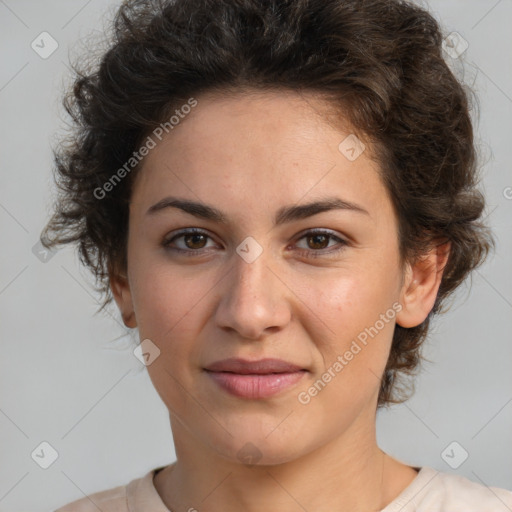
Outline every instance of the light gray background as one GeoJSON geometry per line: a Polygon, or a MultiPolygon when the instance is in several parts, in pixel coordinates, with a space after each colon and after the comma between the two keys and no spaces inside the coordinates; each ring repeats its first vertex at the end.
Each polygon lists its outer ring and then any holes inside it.
{"type": "MultiPolygon", "coordinates": [[[[71,248],[62,249],[44,264],[32,253],[53,201],[51,144],[62,129],[60,99],[67,75],[68,53],[82,37],[100,29],[117,2],[110,0],[69,1],[0,0],[0,136],[1,158],[0,218],[2,247],[0,265],[1,356],[0,363],[0,511],[50,510],[90,493],[123,484],[158,466],[175,460],[167,413],[143,367],[130,351],[130,337],[109,343],[124,332],[115,313],[94,316],[99,300],[71,248]],[[44,471],[32,460],[31,453],[45,440],[60,453],[56,462],[44,471]],[[48,59],[43,59],[32,50],[30,43],[43,31],[49,32],[60,46],[48,59]]],[[[512,173],[512,63],[511,0],[433,0],[428,3],[437,18],[443,20],[446,34],[457,30],[468,42],[466,79],[473,84],[480,98],[481,118],[476,131],[485,159],[484,171],[489,218],[498,239],[497,253],[474,275],[473,284],[462,289],[450,313],[436,322],[425,353],[434,363],[426,365],[417,382],[417,394],[407,403],[378,413],[378,435],[382,448],[411,465],[428,465],[498,487],[512,488],[512,266],[512,173]],[[454,440],[470,453],[468,459],[456,470],[450,469],[440,454],[454,440]]]]}

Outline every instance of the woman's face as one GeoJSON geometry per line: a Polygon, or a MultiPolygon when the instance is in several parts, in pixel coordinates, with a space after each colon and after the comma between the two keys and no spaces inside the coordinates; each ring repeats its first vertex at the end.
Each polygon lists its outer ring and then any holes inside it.
{"type": "Polygon", "coordinates": [[[355,440],[373,431],[380,380],[387,360],[402,293],[396,216],[375,162],[370,159],[370,146],[363,150],[342,120],[337,130],[317,116],[322,104],[314,96],[302,97],[294,93],[278,92],[230,97],[201,96],[191,112],[159,141],[146,157],[134,185],[129,222],[127,281],[119,287],[115,297],[131,327],[137,325],[148,356],[148,370],[155,387],[170,412],[177,449],[189,442],[229,459],[273,464],[288,461],[343,438],[355,440]],[[293,367],[270,362],[249,366],[244,363],[277,358],[293,367]]]}

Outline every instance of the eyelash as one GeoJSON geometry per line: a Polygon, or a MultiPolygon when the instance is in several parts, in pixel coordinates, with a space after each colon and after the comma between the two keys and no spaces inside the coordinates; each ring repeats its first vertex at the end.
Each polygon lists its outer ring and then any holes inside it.
{"type": "MultiPolygon", "coordinates": [[[[327,236],[330,239],[335,240],[341,245],[336,249],[329,249],[309,250],[303,249],[299,250],[300,255],[315,258],[322,256],[337,254],[343,250],[348,244],[348,242],[326,230],[311,230],[303,233],[297,240],[298,241],[312,236],[321,235],[327,236]]],[[[179,232],[168,239],[164,239],[162,244],[165,249],[174,251],[183,254],[187,254],[193,257],[202,255],[203,248],[195,250],[191,249],[183,249],[175,247],[171,247],[171,243],[178,239],[188,235],[201,234],[211,239],[207,232],[197,228],[191,228],[179,232]]]]}

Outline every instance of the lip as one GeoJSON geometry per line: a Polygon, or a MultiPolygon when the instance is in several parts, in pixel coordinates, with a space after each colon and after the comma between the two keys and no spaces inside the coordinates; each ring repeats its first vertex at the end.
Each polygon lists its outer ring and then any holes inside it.
{"type": "Polygon", "coordinates": [[[215,362],[204,369],[207,375],[225,391],[237,397],[251,399],[263,399],[274,395],[294,385],[302,379],[307,370],[297,365],[278,359],[267,358],[254,361],[250,361],[238,358],[231,358],[215,362]]]}

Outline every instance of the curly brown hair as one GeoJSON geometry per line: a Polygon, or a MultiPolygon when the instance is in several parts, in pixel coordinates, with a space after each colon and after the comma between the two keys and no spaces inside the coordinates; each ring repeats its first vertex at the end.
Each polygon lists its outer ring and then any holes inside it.
{"type": "Polygon", "coordinates": [[[55,212],[42,233],[42,243],[49,248],[58,244],[77,243],[81,262],[91,270],[104,299],[102,308],[112,300],[109,277],[126,271],[127,259],[128,207],[137,167],[100,197],[98,192],[132,156],[145,137],[190,97],[213,91],[226,93],[243,89],[309,91],[325,96],[361,138],[371,141],[399,220],[399,245],[402,261],[415,261],[431,246],[449,240],[451,249],[434,306],[425,321],[412,329],[396,325],[389,358],[382,378],[378,407],[407,399],[407,388],[398,377],[414,373],[422,357],[420,351],[433,315],[440,312],[442,303],[486,257],[495,240],[480,218],[485,207],[482,195],[477,189],[477,157],[473,137],[468,90],[452,73],[443,56],[441,27],[430,13],[406,0],[125,0],[114,17],[112,41],[95,66],[83,72],[76,68],[74,87],[63,102],[75,125],[70,141],[55,151],[55,177],[59,192],[55,212]]]}

